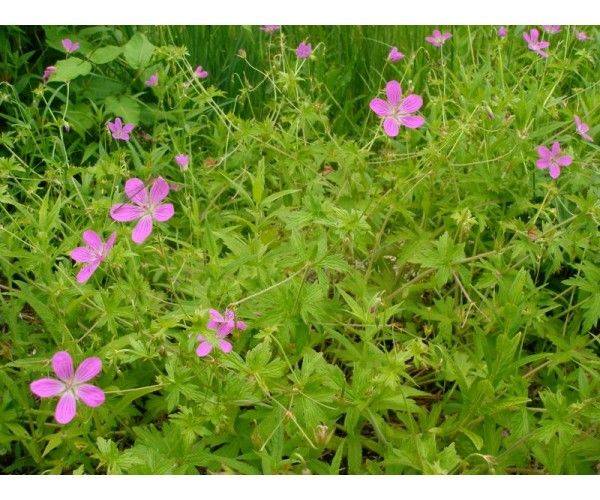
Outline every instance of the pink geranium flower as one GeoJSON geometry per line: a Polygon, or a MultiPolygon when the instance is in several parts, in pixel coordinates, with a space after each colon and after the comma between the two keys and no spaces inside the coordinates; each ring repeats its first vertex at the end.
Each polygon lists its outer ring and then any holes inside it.
{"type": "Polygon", "coordinates": [[[508,31],[506,27],[504,26],[500,26],[497,31],[498,36],[501,38],[505,38],[507,35],[508,31]]]}
{"type": "Polygon", "coordinates": [[[57,68],[54,66],[49,66],[45,68],[45,69],[42,77],[44,82],[47,82],[54,73],[56,72],[57,68]]]}
{"type": "Polygon", "coordinates": [[[202,79],[204,79],[208,77],[208,72],[201,67],[203,66],[198,66],[194,71],[194,75],[199,78],[202,79]]]}
{"type": "Polygon", "coordinates": [[[182,170],[187,170],[189,163],[189,156],[185,154],[179,154],[175,156],[175,160],[177,164],[181,169],[182,170]]]}
{"type": "Polygon", "coordinates": [[[548,57],[548,53],[543,50],[548,48],[551,42],[539,40],[539,31],[534,28],[530,30],[530,33],[523,33],[523,38],[527,43],[529,49],[535,52],[544,58],[548,57]]]}
{"type": "Polygon", "coordinates": [[[390,51],[388,56],[388,60],[393,63],[401,60],[405,57],[403,53],[398,50],[397,47],[392,47],[390,51]]]}
{"type": "Polygon", "coordinates": [[[170,219],[174,214],[174,207],[171,203],[163,204],[161,202],[168,194],[170,189],[169,184],[161,176],[153,182],[149,191],[142,180],[135,178],[129,179],[125,184],[125,194],[134,204],[116,204],[111,207],[110,214],[113,219],[120,222],[128,222],[139,219],[132,233],[132,240],[137,244],[143,243],[151,233],[153,229],[153,220],[159,222],[164,222],[170,219]]]}
{"type": "Polygon", "coordinates": [[[79,283],[84,283],[89,279],[99,266],[107,257],[115,243],[116,237],[116,232],[113,232],[104,243],[99,235],[95,232],[91,230],[85,230],[82,237],[85,247],[77,247],[70,252],[70,257],[77,262],[85,264],[78,273],[76,278],[79,283]]]}
{"type": "Polygon", "coordinates": [[[158,76],[157,74],[153,74],[145,81],[145,85],[149,87],[153,87],[157,85],[158,83],[158,76]]]}
{"type": "Polygon", "coordinates": [[[555,34],[561,31],[561,26],[559,25],[543,25],[542,27],[545,32],[551,34],[555,34]]]}
{"type": "Polygon", "coordinates": [[[281,28],[281,25],[263,25],[259,28],[264,32],[271,34],[277,31],[281,28]]]}
{"type": "Polygon", "coordinates": [[[548,169],[550,174],[551,178],[555,179],[560,175],[562,167],[566,167],[572,163],[572,156],[562,154],[559,142],[554,142],[549,150],[545,145],[540,145],[537,149],[539,156],[539,158],[536,163],[537,168],[542,169],[548,169]]]}
{"type": "Polygon", "coordinates": [[[63,47],[67,53],[72,53],[76,51],[80,48],[80,44],[78,42],[74,42],[67,38],[68,39],[63,39],[61,42],[63,47]]]}
{"type": "Polygon", "coordinates": [[[408,128],[419,128],[424,124],[425,120],[422,116],[413,114],[422,107],[423,102],[421,96],[414,94],[410,94],[403,98],[400,84],[397,81],[393,80],[386,83],[386,92],[387,100],[376,98],[372,99],[370,103],[370,109],[383,119],[383,129],[388,136],[393,137],[398,135],[400,126],[402,125],[408,128]]]}
{"type": "Polygon", "coordinates": [[[112,135],[113,138],[117,140],[129,141],[130,137],[129,135],[134,129],[135,125],[130,123],[124,125],[121,119],[117,117],[113,122],[108,121],[107,126],[112,135]]]}
{"type": "Polygon", "coordinates": [[[300,59],[305,59],[309,57],[312,53],[312,47],[310,43],[301,42],[298,46],[296,50],[296,56],[300,59]]]}
{"type": "MultiPolygon", "coordinates": [[[[247,326],[243,321],[236,321],[234,312],[227,309],[223,315],[216,310],[209,309],[210,319],[207,325],[208,328],[215,331],[215,343],[223,353],[229,353],[233,348],[232,343],[223,339],[235,329],[241,330],[245,330],[247,326]]],[[[213,342],[209,341],[206,337],[200,335],[196,338],[200,343],[196,350],[196,354],[201,357],[208,355],[214,347],[213,342]]]]}
{"type": "Polygon", "coordinates": [[[93,408],[102,405],[105,400],[105,395],[101,388],[86,383],[99,374],[102,368],[102,361],[97,357],[86,358],[74,372],[72,359],[68,352],[62,351],[56,353],[52,359],[53,370],[58,378],[44,378],[36,380],[29,385],[32,393],[41,398],[60,396],[54,415],[57,422],[61,424],[67,424],[76,416],[76,402],[80,400],[86,405],[93,408]]]}
{"type": "Polygon", "coordinates": [[[574,121],[576,126],[576,130],[579,135],[585,140],[590,142],[594,142],[593,141],[592,137],[588,134],[588,132],[590,128],[586,123],[582,122],[580,118],[576,115],[574,115],[574,121]]]}
{"type": "Polygon", "coordinates": [[[431,44],[437,47],[441,47],[452,35],[448,32],[442,34],[439,30],[435,29],[430,37],[429,35],[424,39],[431,44]]]}
{"type": "Polygon", "coordinates": [[[576,34],[576,38],[580,41],[585,41],[589,40],[589,36],[583,31],[578,31],[576,34]]]}

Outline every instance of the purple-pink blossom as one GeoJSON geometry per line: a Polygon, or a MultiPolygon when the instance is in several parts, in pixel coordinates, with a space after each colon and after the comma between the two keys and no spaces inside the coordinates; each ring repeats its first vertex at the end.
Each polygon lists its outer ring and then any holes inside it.
{"type": "Polygon", "coordinates": [[[271,34],[277,31],[281,28],[281,25],[262,25],[260,28],[263,32],[271,34]]]}
{"type": "Polygon", "coordinates": [[[448,39],[452,37],[451,33],[448,32],[442,33],[437,29],[433,31],[432,35],[426,37],[425,40],[429,43],[437,47],[441,47],[448,39]]]}
{"type": "Polygon", "coordinates": [[[182,169],[180,170],[185,170],[188,168],[189,162],[189,156],[185,154],[179,154],[175,156],[175,161],[180,168],[182,169]]]}
{"type": "Polygon", "coordinates": [[[530,33],[524,32],[523,35],[524,40],[527,42],[529,49],[535,52],[539,55],[544,58],[548,57],[548,53],[544,49],[548,48],[551,43],[547,41],[539,40],[539,31],[534,28],[530,30],[530,33]]]}
{"type": "Polygon", "coordinates": [[[497,30],[497,35],[501,38],[505,38],[507,35],[508,31],[506,27],[504,26],[500,26],[497,30]]]}
{"type": "Polygon", "coordinates": [[[109,213],[113,219],[120,222],[128,222],[139,219],[132,233],[132,240],[137,244],[143,243],[151,233],[153,229],[153,221],[164,222],[170,219],[174,214],[174,208],[171,203],[163,204],[160,202],[168,195],[170,188],[169,183],[159,176],[153,183],[149,191],[143,181],[137,178],[133,178],[126,181],[124,189],[125,193],[133,204],[121,203],[113,205],[109,213]]]}
{"type": "Polygon", "coordinates": [[[97,357],[85,358],[74,372],[72,358],[67,351],[59,351],[52,358],[52,368],[58,378],[42,378],[30,383],[30,389],[32,393],[41,398],[60,396],[54,415],[57,422],[61,424],[67,424],[75,417],[77,401],[81,400],[86,405],[93,408],[102,405],[105,400],[105,395],[101,388],[85,383],[100,374],[102,367],[102,361],[97,357]]]}
{"type": "Polygon", "coordinates": [[[588,134],[590,127],[580,119],[580,117],[576,115],[574,115],[574,120],[576,128],[577,133],[585,140],[590,142],[594,142],[593,141],[592,137],[588,134]]]}
{"type": "Polygon", "coordinates": [[[67,53],[72,53],[76,51],[80,48],[80,44],[71,40],[67,38],[68,39],[63,39],[61,42],[64,49],[67,53]]]}
{"type": "Polygon", "coordinates": [[[215,331],[215,338],[213,342],[201,335],[197,335],[197,339],[200,343],[196,350],[196,354],[201,357],[208,355],[216,344],[221,351],[225,353],[229,353],[233,347],[231,343],[223,339],[234,330],[245,330],[247,326],[243,321],[236,320],[235,314],[232,310],[227,310],[222,314],[218,311],[214,309],[209,310],[210,319],[207,325],[208,328],[215,331]]]}
{"type": "Polygon", "coordinates": [[[194,71],[194,75],[199,78],[202,79],[204,79],[208,77],[208,72],[201,67],[203,66],[197,66],[195,70],[194,71]]]}
{"type": "Polygon", "coordinates": [[[561,31],[561,26],[559,25],[543,25],[542,27],[545,32],[551,34],[555,34],[561,31]]]}
{"type": "Polygon", "coordinates": [[[100,236],[92,230],[85,230],[82,236],[85,246],[73,249],[70,253],[70,257],[77,262],[84,264],[77,275],[76,279],[80,283],[85,283],[92,275],[100,265],[107,257],[114,245],[116,238],[116,232],[112,233],[104,243],[100,236]]]}
{"type": "Polygon", "coordinates": [[[56,72],[57,68],[54,66],[49,66],[45,68],[42,78],[44,82],[47,82],[54,73],[56,72]]]}
{"type": "Polygon", "coordinates": [[[310,43],[301,42],[296,49],[296,56],[300,59],[305,59],[309,57],[312,53],[312,47],[310,43]]]}
{"type": "Polygon", "coordinates": [[[425,120],[422,116],[414,114],[422,107],[423,102],[421,96],[414,94],[410,94],[403,98],[400,84],[397,81],[393,80],[386,83],[386,92],[387,100],[376,98],[372,99],[370,103],[370,109],[383,119],[383,129],[388,136],[393,137],[398,135],[400,126],[402,125],[408,128],[419,128],[424,124],[425,120]]]}
{"type": "Polygon", "coordinates": [[[158,83],[158,76],[155,72],[155,74],[153,74],[145,81],[145,85],[148,87],[153,87],[157,85],[158,83]]]}
{"type": "Polygon", "coordinates": [[[536,167],[539,169],[548,169],[551,178],[555,179],[560,175],[562,166],[563,168],[571,164],[573,160],[571,156],[562,154],[561,148],[559,142],[554,142],[550,149],[543,145],[538,146],[537,150],[539,157],[536,163],[536,167]]]}
{"type": "Polygon", "coordinates": [[[583,31],[578,31],[576,34],[576,38],[580,41],[585,41],[589,40],[589,36],[583,31]]]}
{"type": "Polygon", "coordinates": [[[121,119],[117,117],[113,122],[108,121],[107,126],[112,135],[115,140],[129,141],[130,137],[129,135],[134,129],[135,125],[130,123],[124,124],[121,119]]]}
{"type": "Polygon", "coordinates": [[[405,57],[403,53],[398,50],[397,47],[392,47],[388,55],[388,60],[393,63],[401,60],[405,57]]]}

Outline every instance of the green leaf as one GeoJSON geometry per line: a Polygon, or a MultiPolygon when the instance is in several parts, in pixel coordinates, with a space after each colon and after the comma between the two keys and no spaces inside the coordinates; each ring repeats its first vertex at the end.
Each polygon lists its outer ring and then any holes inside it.
{"type": "Polygon", "coordinates": [[[132,37],[124,47],[124,55],[125,59],[132,68],[137,69],[143,68],[147,65],[151,58],[155,48],[153,44],[150,42],[144,34],[138,32],[132,37]]]}
{"type": "Polygon", "coordinates": [[[91,64],[87,61],[85,61],[76,57],[71,57],[67,59],[56,62],[56,71],[50,79],[50,81],[67,82],[77,78],[77,77],[89,74],[91,70],[91,64]]]}
{"type": "Polygon", "coordinates": [[[140,115],[140,103],[131,96],[124,95],[119,97],[108,97],[105,102],[106,111],[112,115],[121,117],[124,121],[136,124],[139,123],[140,115]]]}
{"type": "Polygon", "coordinates": [[[110,62],[117,58],[123,51],[124,48],[112,45],[108,45],[97,49],[92,52],[89,57],[92,62],[96,64],[105,64],[110,62]]]}

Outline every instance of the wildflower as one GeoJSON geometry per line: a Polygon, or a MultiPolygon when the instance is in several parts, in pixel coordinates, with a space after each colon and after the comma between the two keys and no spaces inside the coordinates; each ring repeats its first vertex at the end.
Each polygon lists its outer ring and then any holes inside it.
{"type": "Polygon", "coordinates": [[[393,63],[401,60],[405,57],[403,53],[398,50],[397,47],[392,47],[390,51],[388,56],[388,60],[393,63]]]}
{"type": "Polygon", "coordinates": [[[52,378],[44,378],[36,380],[29,385],[32,393],[41,398],[60,396],[54,415],[57,422],[61,424],[67,424],[75,417],[77,400],[81,400],[86,405],[93,408],[102,405],[105,400],[105,393],[99,388],[86,382],[97,376],[102,368],[102,361],[97,357],[85,358],[74,373],[72,359],[68,352],[59,351],[52,358],[52,368],[58,379],[52,378]]]}
{"type": "Polygon", "coordinates": [[[309,58],[312,53],[312,47],[310,43],[301,42],[298,46],[296,50],[296,54],[299,59],[304,59],[309,58]]]}
{"type": "Polygon", "coordinates": [[[448,32],[442,34],[438,29],[433,31],[432,35],[425,38],[426,41],[433,45],[437,47],[441,47],[452,35],[448,32]]]}
{"type": "Polygon", "coordinates": [[[129,123],[124,125],[120,118],[117,117],[113,122],[108,121],[107,126],[112,135],[113,138],[117,140],[129,141],[130,138],[129,135],[132,131],[136,125],[129,123]]]}
{"type": "Polygon", "coordinates": [[[576,115],[575,114],[574,119],[577,133],[585,140],[590,142],[594,142],[591,136],[586,132],[588,132],[590,128],[586,123],[582,122],[580,118],[576,115]]]}
{"type": "MultiPolygon", "coordinates": [[[[246,324],[242,321],[235,321],[235,312],[226,310],[223,316],[217,310],[209,309],[210,319],[207,326],[210,330],[215,330],[216,343],[220,350],[225,353],[230,353],[233,347],[232,343],[223,339],[235,329],[242,330],[246,330],[246,324]]],[[[197,339],[200,343],[196,350],[196,354],[201,357],[208,355],[214,347],[212,342],[202,335],[198,335],[197,339]]]]}
{"type": "Polygon", "coordinates": [[[506,27],[504,26],[500,26],[497,31],[497,35],[501,38],[505,38],[507,35],[508,31],[506,27]]]}
{"type": "Polygon", "coordinates": [[[95,232],[91,230],[85,230],[83,234],[82,238],[86,246],[74,248],[70,253],[70,257],[78,263],[84,263],[76,278],[79,283],[84,283],[89,279],[99,266],[107,257],[114,245],[116,238],[116,232],[113,232],[104,243],[99,235],[95,232]]]}
{"type": "Polygon", "coordinates": [[[189,156],[185,154],[179,154],[175,156],[175,160],[177,164],[181,169],[182,170],[187,170],[189,163],[189,156]]]}
{"type": "Polygon", "coordinates": [[[583,31],[578,31],[576,34],[576,38],[580,41],[585,41],[589,40],[589,36],[583,31]]]}
{"type": "Polygon", "coordinates": [[[80,44],[78,42],[74,42],[67,38],[68,39],[63,39],[61,42],[63,47],[67,53],[72,53],[76,51],[80,48],[80,44]]]}
{"type": "Polygon", "coordinates": [[[530,30],[530,33],[523,33],[523,38],[527,43],[529,49],[535,52],[544,58],[548,57],[548,53],[543,50],[548,48],[550,44],[548,41],[543,41],[539,40],[539,31],[534,28],[530,30]]]}
{"type": "Polygon", "coordinates": [[[281,25],[262,25],[260,29],[264,32],[267,33],[271,34],[281,29],[281,25]]]}
{"type": "Polygon", "coordinates": [[[561,26],[559,25],[543,25],[542,27],[545,32],[551,34],[555,34],[561,31],[561,26]]]}
{"type": "Polygon", "coordinates": [[[203,66],[198,66],[194,71],[194,75],[201,79],[207,78],[208,76],[208,72],[201,67],[203,66]]]}
{"type": "Polygon", "coordinates": [[[128,222],[139,219],[132,233],[132,240],[137,244],[143,243],[153,230],[153,220],[160,222],[164,222],[170,219],[174,214],[174,208],[172,204],[161,204],[161,201],[168,195],[170,188],[168,184],[161,176],[153,182],[149,192],[143,181],[137,178],[133,178],[126,181],[124,189],[127,196],[134,204],[116,204],[111,207],[110,214],[113,219],[120,222],[128,222]]]}
{"type": "Polygon", "coordinates": [[[157,85],[158,83],[158,76],[157,74],[153,74],[145,81],[145,85],[149,87],[153,87],[157,85]]]}
{"type": "Polygon", "coordinates": [[[413,114],[422,107],[423,102],[421,96],[414,94],[410,94],[402,99],[402,90],[400,85],[397,81],[393,80],[386,83],[386,92],[387,100],[376,98],[372,99],[370,103],[370,109],[383,119],[383,128],[386,134],[391,137],[398,136],[400,125],[403,125],[408,128],[419,128],[424,124],[425,120],[422,116],[413,114]]]}
{"type": "Polygon", "coordinates": [[[559,142],[554,142],[549,150],[546,146],[540,145],[537,149],[540,158],[537,160],[536,165],[538,169],[548,169],[550,174],[551,178],[555,179],[560,175],[561,167],[566,167],[572,163],[572,157],[568,155],[562,155],[559,142]]]}
{"type": "Polygon", "coordinates": [[[57,68],[54,66],[49,66],[45,68],[42,78],[44,82],[47,82],[54,73],[56,72],[57,68]]]}

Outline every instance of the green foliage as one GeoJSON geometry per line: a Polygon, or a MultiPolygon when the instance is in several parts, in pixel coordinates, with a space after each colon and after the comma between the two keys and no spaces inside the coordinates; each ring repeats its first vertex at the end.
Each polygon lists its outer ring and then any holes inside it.
{"type": "Polygon", "coordinates": [[[573,113],[585,117],[598,140],[597,28],[585,29],[594,39],[580,43],[569,26],[553,37],[547,62],[526,49],[517,26],[501,41],[492,27],[455,27],[443,51],[423,46],[428,27],[290,27],[272,36],[250,27],[62,27],[0,28],[0,117],[0,469],[5,473],[184,474],[381,474],[596,473],[600,458],[600,371],[598,333],[600,313],[599,146],[581,140],[572,127],[573,113]],[[58,350],[69,350],[77,362],[94,354],[103,360],[103,372],[94,382],[106,391],[106,402],[94,410],[81,405],[73,422],[61,427],[52,418],[55,401],[34,399],[28,384],[51,373],[49,359],[58,350]],[[132,176],[147,180],[160,176],[174,184],[169,196],[176,214],[139,247],[130,240],[132,225],[116,223],[108,215],[111,204],[123,201],[123,183],[132,176]],[[391,78],[423,97],[426,126],[387,139],[367,104],[391,78]],[[114,250],[86,285],[75,283],[76,267],[68,256],[86,229],[119,235],[114,250]],[[207,335],[208,309],[232,307],[249,328],[232,334],[233,353],[196,357],[197,335],[207,335]],[[535,147],[558,140],[575,160],[555,182],[535,167],[535,147]],[[105,125],[117,115],[136,126],[129,143],[113,141],[105,125]],[[300,63],[293,53],[298,42],[306,38],[316,48],[312,58],[300,63]],[[389,44],[397,45],[408,57],[396,65],[385,62],[389,44]],[[81,43],[81,49],[66,57],[59,43],[66,36],[81,43]],[[178,153],[190,154],[190,168],[182,171],[173,160],[178,153]],[[194,79],[193,68],[200,64],[210,72],[207,80],[194,79]],[[48,64],[58,68],[47,84],[40,77],[48,64]],[[158,86],[147,88],[143,82],[156,72],[158,86]]]}

